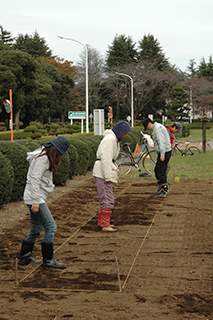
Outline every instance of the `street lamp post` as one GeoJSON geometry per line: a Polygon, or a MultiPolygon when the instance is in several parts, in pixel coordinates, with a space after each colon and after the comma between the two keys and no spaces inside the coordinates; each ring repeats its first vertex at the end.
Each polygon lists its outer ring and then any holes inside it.
{"type": "Polygon", "coordinates": [[[84,46],[86,55],[86,111],[85,109],[86,113],[86,133],[89,133],[89,112],[88,108],[89,110],[88,103],[88,51],[87,47],[84,43],[80,41],[75,39],[69,38],[58,36],[60,39],[64,39],[74,41],[79,43],[84,46]]]}
{"type": "Polygon", "coordinates": [[[116,74],[121,75],[128,77],[131,81],[131,119],[132,127],[134,127],[134,116],[133,101],[133,78],[126,74],[122,73],[116,72],[116,74]]]}

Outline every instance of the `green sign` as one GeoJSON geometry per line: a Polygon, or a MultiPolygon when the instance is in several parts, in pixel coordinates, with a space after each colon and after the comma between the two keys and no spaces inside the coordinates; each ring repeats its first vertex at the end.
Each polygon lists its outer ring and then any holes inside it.
{"type": "Polygon", "coordinates": [[[68,114],[68,119],[85,119],[86,117],[86,112],[76,111],[69,111],[68,114]]]}

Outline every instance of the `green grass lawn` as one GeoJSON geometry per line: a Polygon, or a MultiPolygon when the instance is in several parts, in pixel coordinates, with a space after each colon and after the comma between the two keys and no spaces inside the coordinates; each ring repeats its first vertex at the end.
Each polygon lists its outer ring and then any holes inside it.
{"type": "MultiPolygon", "coordinates": [[[[175,140],[186,141],[202,141],[202,129],[191,129],[190,131],[190,135],[187,137],[177,137],[177,139],[175,140]]],[[[213,129],[208,129],[210,130],[206,130],[206,140],[209,141],[207,140],[213,141],[213,129]]]]}
{"type": "MultiPolygon", "coordinates": [[[[170,170],[168,174],[168,179],[171,183],[171,179],[173,180],[176,175],[181,179],[192,178],[196,178],[206,180],[213,177],[213,150],[207,150],[205,155],[201,150],[201,155],[187,156],[172,156],[170,160],[170,170]]],[[[134,177],[138,177],[139,173],[136,168],[133,167],[128,175],[120,175],[120,177],[125,176],[134,177]]],[[[144,174],[145,170],[142,166],[142,161],[140,164],[141,172],[144,174]]],[[[153,176],[154,178],[154,173],[153,176]]]]}
{"type": "Polygon", "coordinates": [[[213,150],[207,150],[205,155],[202,151],[201,154],[197,156],[172,156],[170,160],[170,171],[168,174],[168,178],[173,178],[176,174],[180,179],[193,177],[201,179],[204,179],[213,178],[213,150]]]}
{"type": "MultiPolygon", "coordinates": [[[[207,150],[205,155],[201,150],[201,154],[198,156],[188,156],[184,157],[180,156],[172,156],[170,160],[170,164],[171,168],[167,178],[172,178],[175,172],[180,179],[194,177],[201,179],[213,178],[213,150],[207,150]]],[[[188,137],[180,137],[176,140],[181,141],[202,141],[202,130],[197,129],[193,129],[188,137]]],[[[213,129],[206,130],[206,141],[213,141],[213,129]]]]}

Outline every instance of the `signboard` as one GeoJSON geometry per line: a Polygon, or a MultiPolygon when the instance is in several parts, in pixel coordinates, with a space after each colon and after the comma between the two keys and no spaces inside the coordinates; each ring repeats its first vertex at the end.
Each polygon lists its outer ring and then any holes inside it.
{"type": "Polygon", "coordinates": [[[69,111],[68,114],[68,119],[85,119],[86,117],[86,112],[76,111],[69,111]]]}

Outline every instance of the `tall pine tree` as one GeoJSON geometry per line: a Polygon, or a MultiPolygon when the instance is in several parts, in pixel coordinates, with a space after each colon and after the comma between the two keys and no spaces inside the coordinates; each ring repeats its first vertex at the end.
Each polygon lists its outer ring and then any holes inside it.
{"type": "Polygon", "coordinates": [[[106,63],[109,68],[114,67],[122,66],[130,63],[137,62],[137,52],[135,48],[135,43],[133,43],[133,41],[131,37],[127,37],[124,35],[119,35],[121,36],[116,35],[111,46],[109,46],[107,53],[106,63]]]}
{"type": "Polygon", "coordinates": [[[174,87],[171,96],[170,106],[166,114],[167,116],[174,121],[180,121],[183,119],[189,118],[189,114],[190,108],[188,104],[188,100],[187,97],[188,95],[184,88],[179,84],[174,87]]]}
{"type": "Polygon", "coordinates": [[[145,62],[154,63],[155,68],[156,68],[161,71],[171,69],[171,67],[169,63],[167,58],[165,56],[160,45],[160,44],[157,39],[155,39],[153,35],[148,34],[148,36],[144,35],[143,39],[139,42],[139,49],[138,56],[139,62],[145,62]]]}

